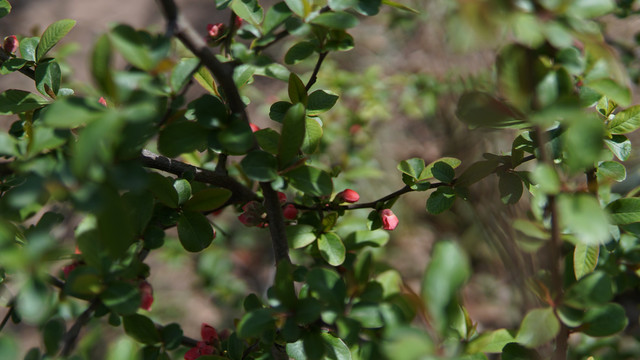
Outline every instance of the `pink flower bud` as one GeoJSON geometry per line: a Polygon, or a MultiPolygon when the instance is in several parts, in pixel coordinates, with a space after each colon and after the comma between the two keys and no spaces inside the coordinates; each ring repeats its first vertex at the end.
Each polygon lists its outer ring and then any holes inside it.
{"type": "Polygon", "coordinates": [[[203,341],[199,341],[197,347],[200,353],[200,355],[211,355],[215,353],[215,348],[212,346],[208,344],[203,341]]]}
{"type": "Polygon", "coordinates": [[[98,101],[98,103],[104,106],[105,107],[107,107],[107,103],[104,97],[100,97],[98,101]]]}
{"type": "Polygon", "coordinates": [[[186,360],[195,360],[203,354],[200,353],[200,349],[198,347],[194,347],[190,349],[185,353],[184,358],[186,360]]]}
{"type": "Polygon", "coordinates": [[[287,198],[286,194],[282,192],[278,192],[278,198],[281,205],[284,205],[286,203],[287,199],[287,198]]]}
{"type": "Polygon", "coordinates": [[[297,208],[292,204],[288,204],[284,207],[283,211],[283,215],[286,219],[293,220],[297,218],[298,212],[297,208]]]}
{"type": "Polygon", "coordinates": [[[140,282],[138,286],[141,293],[141,297],[142,297],[140,308],[144,309],[145,310],[150,311],[153,303],[154,302],[153,291],[151,284],[145,280],[141,282],[140,282]]]}
{"type": "Polygon", "coordinates": [[[234,22],[234,26],[236,29],[240,28],[243,24],[243,19],[237,16],[235,16],[234,22]]]}
{"type": "Polygon", "coordinates": [[[389,209],[383,209],[380,213],[383,225],[383,229],[388,230],[394,230],[397,226],[399,222],[399,221],[396,215],[389,209]]]}
{"type": "Polygon", "coordinates": [[[346,189],[337,195],[336,198],[339,199],[339,202],[343,202],[353,203],[357,202],[360,198],[360,195],[355,191],[351,189],[346,189]]]}
{"type": "Polygon", "coordinates": [[[204,341],[209,344],[213,344],[214,342],[218,340],[218,336],[217,332],[215,328],[205,323],[202,323],[201,328],[201,336],[204,341]]]}
{"type": "Polygon", "coordinates": [[[249,124],[252,131],[253,132],[259,131],[261,129],[258,126],[252,123],[249,124]]]}
{"type": "Polygon", "coordinates": [[[214,39],[219,37],[223,34],[224,28],[225,27],[223,23],[219,23],[215,24],[208,24],[207,27],[208,34],[211,38],[215,38],[214,39]]]}
{"type": "Polygon", "coordinates": [[[16,36],[12,35],[5,38],[4,41],[3,47],[6,52],[13,54],[17,50],[19,46],[19,42],[16,36]]]}

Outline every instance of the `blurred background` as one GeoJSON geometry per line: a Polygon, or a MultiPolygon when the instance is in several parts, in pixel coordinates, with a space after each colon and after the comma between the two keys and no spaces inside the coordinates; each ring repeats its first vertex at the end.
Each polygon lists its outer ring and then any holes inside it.
{"type": "MultiPolygon", "coordinates": [[[[465,32],[447,19],[455,1],[401,0],[403,4],[419,10],[419,15],[385,7],[379,16],[361,19],[361,25],[350,31],[356,42],[352,51],[330,54],[323,66],[316,87],[342,94],[337,106],[323,117],[325,128],[320,160],[327,165],[342,167],[343,173],[334,183],[335,191],[350,188],[360,192],[362,202],[374,200],[403,187],[401,174],[395,167],[402,160],[418,157],[429,163],[443,156],[455,157],[462,160],[461,170],[487,152],[498,154],[510,152],[515,131],[470,130],[454,116],[458,96],[465,90],[490,84],[496,44],[470,41],[465,32]]],[[[526,201],[507,207],[500,202],[496,175],[472,186],[472,195],[467,202],[457,201],[453,209],[437,216],[431,216],[425,211],[426,193],[410,193],[400,198],[393,207],[400,221],[387,246],[375,253],[382,269],[387,264],[399,270],[409,291],[418,293],[432,244],[439,239],[453,239],[466,250],[473,266],[474,274],[464,291],[464,305],[480,330],[517,326],[526,310],[536,305],[536,300],[526,288],[525,280],[539,265],[535,252],[524,251],[517,244],[518,235],[512,227],[512,221],[529,211],[526,201]]],[[[252,292],[262,296],[271,284],[274,264],[266,230],[244,227],[236,220],[237,214],[230,208],[213,218],[219,234],[211,247],[199,254],[186,254],[177,241],[167,241],[161,251],[153,251],[147,261],[152,270],[149,280],[155,290],[155,301],[149,316],[161,323],[180,322],[187,336],[198,337],[201,323],[206,322],[219,329],[231,327],[241,308],[242,298],[252,292]]],[[[77,20],[76,26],[56,49],[56,57],[64,59],[63,81],[77,92],[92,91],[81,84],[91,82],[88,65],[93,42],[116,22],[160,32],[164,31],[164,20],[153,0],[14,0],[12,13],[0,21],[0,38],[16,33],[24,36],[39,35],[52,22],[66,18],[77,20]]],[[[286,83],[257,77],[254,86],[244,88],[244,95],[252,99],[249,108],[251,121],[262,127],[278,126],[268,118],[269,105],[286,97],[286,83]]],[[[119,339],[120,328],[88,326],[79,346],[80,351],[94,359],[116,359],[120,347],[130,346],[127,339],[119,339]]],[[[205,37],[207,23],[229,22],[229,12],[216,10],[214,0],[182,0],[177,2],[181,11],[205,37]]],[[[610,18],[603,21],[611,35],[633,50],[639,21],[610,18]]],[[[9,324],[5,330],[18,335],[23,353],[41,343],[39,332],[24,325],[9,324]]],[[[13,88],[36,92],[32,81],[17,72],[0,77],[0,92],[13,88]]],[[[285,40],[266,51],[280,62],[293,43],[285,40]]],[[[310,74],[316,59],[312,58],[294,66],[310,74]]],[[[188,95],[196,97],[205,92],[194,85],[188,95]]],[[[14,119],[2,117],[0,126],[7,127],[14,119]]],[[[367,210],[353,212],[352,217],[366,217],[367,210]]],[[[51,265],[54,273],[67,263],[59,262],[51,265]]],[[[266,8],[276,1],[260,1],[266,8]]],[[[636,61],[632,50],[629,61],[636,61]]]]}

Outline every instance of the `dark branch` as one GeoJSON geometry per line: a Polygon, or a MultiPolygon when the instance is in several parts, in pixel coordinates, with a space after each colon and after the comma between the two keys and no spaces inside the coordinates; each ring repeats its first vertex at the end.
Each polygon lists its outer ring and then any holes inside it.
{"type": "Polygon", "coordinates": [[[91,301],[91,302],[88,308],[77,318],[75,322],[69,330],[65,335],[63,339],[63,348],[61,352],[61,356],[65,357],[69,356],[75,347],[80,331],[90,320],[93,315],[95,310],[101,303],[100,299],[96,298],[91,301]]]}
{"type": "Polygon", "coordinates": [[[318,74],[322,64],[324,60],[328,54],[328,52],[322,52],[324,53],[320,53],[312,74],[308,82],[305,87],[307,91],[316,83],[318,74]]]}
{"type": "Polygon", "coordinates": [[[6,324],[11,317],[14,311],[14,305],[15,307],[14,300],[13,298],[8,305],[9,309],[5,316],[0,324],[0,332],[3,330],[6,324]]]}
{"type": "Polygon", "coordinates": [[[226,175],[222,175],[216,172],[197,167],[160,155],[151,152],[147,150],[143,150],[140,157],[143,166],[167,172],[178,176],[182,176],[186,173],[190,173],[194,174],[194,180],[227,189],[231,191],[232,195],[229,201],[232,203],[241,203],[253,200],[258,200],[258,196],[252,191],[231,177],[226,175]]]}
{"type": "Polygon", "coordinates": [[[265,201],[264,202],[269,222],[269,229],[271,236],[276,264],[282,261],[290,261],[288,253],[289,249],[286,234],[284,219],[280,202],[279,201],[277,192],[273,190],[269,182],[262,182],[260,183],[265,201]]]}

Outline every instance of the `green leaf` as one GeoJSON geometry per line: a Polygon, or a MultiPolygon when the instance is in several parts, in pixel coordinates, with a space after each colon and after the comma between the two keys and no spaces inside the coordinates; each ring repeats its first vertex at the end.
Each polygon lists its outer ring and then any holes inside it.
{"type": "Polygon", "coordinates": [[[254,145],[254,136],[248,122],[236,118],[230,123],[228,127],[218,133],[216,137],[228,154],[233,155],[242,155],[247,153],[254,145]]]}
{"type": "Polygon", "coordinates": [[[184,249],[190,252],[198,252],[208,247],[214,239],[214,232],[207,218],[202,213],[191,211],[185,211],[179,216],[177,228],[179,239],[184,249]]]}
{"type": "Polygon", "coordinates": [[[449,304],[455,301],[458,293],[471,274],[471,270],[468,258],[460,247],[451,241],[440,241],[435,244],[431,259],[425,271],[422,283],[421,295],[429,312],[435,321],[438,330],[442,333],[448,327],[447,308],[449,304]]]}
{"type": "Polygon", "coordinates": [[[285,21],[291,17],[292,13],[284,2],[279,2],[267,10],[263,24],[263,34],[269,34],[285,21]]]}
{"type": "Polygon", "coordinates": [[[103,303],[106,306],[120,315],[131,315],[136,313],[141,303],[141,293],[137,286],[129,282],[120,281],[108,284],[108,286],[103,293],[100,294],[100,299],[103,303]]]}
{"type": "Polygon", "coordinates": [[[296,307],[298,299],[297,298],[294,283],[293,273],[295,269],[293,265],[286,261],[280,261],[277,265],[273,288],[276,297],[285,308],[292,310],[296,307]]]}
{"type": "Polygon", "coordinates": [[[248,21],[251,25],[258,26],[262,22],[263,14],[263,9],[256,0],[232,0],[231,7],[235,14],[241,18],[248,21]]]}
{"type": "Polygon", "coordinates": [[[609,336],[621,331],[628,325],[628,319],[626,315],[625,310],[622,306],[616,303],[610,303],[600,307],[592,308],[587,311],[583,319],[582,332],[590,336],[600,337],[603,336],[609,336]]]}
{"type": "Polygon", "coordinates": [[[172,350],[178,348],[181,344],[182,339],[183,335],[183,331],[178,323],[171,323],[160,329],[162,341],[164,346],[167,350],[172,350]]]}
{"type": "Polygon", "coordinates": [[[476,91],[465,93],[459,98],[456,114],[457,117],[472,128],[483,127],[495,128],[516,127],[523,123],[521,114],[515,109],[488,94],[476,91]]]}
{"type": "Polygon", "coordinates": [[[596,1],[590,0],[573,0],[570,4],[566,12],[574,16],[586,18],[592,18],[604,15],[610,13],[616,9],[616,3],[612,0],[600,0],[596,1]]]}
{"type": "Polygon", "coordinates": [[[152,70],[155,65],[148,47],[142,33],[127,25],[117,25],[109,32],[109,37],[113,45],[127,61],[134,66],[147,71],[152,70]]]}
{"type": "Polygon", "coordinates": [[[289,243],[289,247],[295,249],[302,248],[312,243],[316,240],[315,227],[309,225],[305,225],[302,224],[298,225],[287,226],[286,229],[287,239],[289,243]]]}
{"type": "Polygon", "coordinates": [[[382,0],[382,4],[398,9],[410,12],[417,14],[420,12],[403,4],[394,1],[388,0],[382,0]]]}
{"type": "Polygon", "coordinates": [[[278,176],[278,161],[274,156],[264,151],[258,150],[250,151],[241,162],[241,165],[246,175],[251,179],[257,181],[262,181],[266,182],[275,180],[278,176]]]}
{"type": "Polygon", "coordinates": [[[520,328],[516,336],[517,342],[528,347],[533,348],[540,346],[552,340],[560,330],[560,324],[555,315],[552,308],[548,307],[548,308],[530,310],[521,323],[520,328]]]}
{"type": "Polygon", "coordinates": [[[240,338],[248,338],[259,337],[261,334],[274,328],[275,322],[269,309],[258,309],[245,314],[237,325],[237,333],[240,338]]]}
{"type": "Polygon", "coordinates": [[[191,196],[192,191],[191,190],[191,185],[188,180],[184,179],[176,179],[173,184],[173,186],[176,191],[178,195],[178,204],[181,205],[185,203],[191,196]]]}
{"type": "Polygon", "coordinates": [[[192,198],[187,201],[183,206],[183,210],[202,212],[214,210],[219,208],[227,202],[231,198],[232,194],[230,190],[222,188],[206,188],[195,193],[192,198]]]}
{"type": "Polygon", "coordinates": [[[304,41],[295,44],[289,49],[285,55],[284,60],[286,64],[292,65],[297,63],[307,58],[313,54],[316,49],[316,45],[309,41],[304,41]]]}
{"type": "Polygon", "coordinates": [[[325,12],[312,19],[310,23],[323,26],[333,29],[339,29],[343,30],[351,28],[357,26],[359,22],[357,18],[353,15],[345,12],[325,12]]]}
{"type": "Polygon", "coordinates": [[[624,134],[632,132],[639,128],[640,128],[640,105],[637,105],[626,109],[616,114],[614,118],[607,123],[607,127],[608,131],[612,134],[624,134]]]}
{"type": "Polygon", "coordinates": [[[607,205],[606,209],[609,213],[609,216],[613,224],[618,225],[622,225],[640,222],[640,198],[622,198],[614,201],[607,205]]]}
{"type": "Polygon", "coordinates": [[[10,156],[14,156],[18,155],[17,142],[15,138],[9,134],[5,132],[0,132],[0,157],[5,155],[10,156]]]}
{"type": "Polygon", "coordinates": [[[512,172],[508,172],[504,173],[499,173],[499,188],[501,200],[504,204],[509,205],[517,204],[523,193],[523,186],[522,179],[516,174],[512,172]]]}
{"type": "Polygon", "coordinates": [[[292,104],[288,102],[282,101],[278,101],[271,106],[270,109],[269,115],[270,119],[274,120],[274,121],[282,123],[284,119],[284,117],[287,112],[292,106],[292,104]]]}
{"type": "Polygon", "coordinates": [[[322,90],[316,90],[309,95],[307,108],[307,112],[309,116],[315,116],[319,114],[323,113],[331,109],[336,103],[339,97],[339,96],[330,92],[322,90]]]}
{"type": "Polygon", "coordinates": [[[159,201],[165,205],[171,208],[178,208],[178,195],[173,185],[173,180],[165,177],[152,171],[149,175],[149,181],[148,185],[150,190],[159,201]]]}
{"type": "Polygon", "coordinates": [[[577,243],[574,249],[573,263],[574,267],[574,272],[576,279],[580,280],[584,276],[593,272],[597,266],[600,246],[596,245],[589,245],[582,243],[577,243]]]}
{"type": "Polygon", "coordinates": [[[352,233],[347,236],[345,240],[345,245],[348,250],[354,250],[366,247],[366,246],[377,247],[381,247],[385,245],[388,241],[390,237],[389,232],[379,229],[374,231],[364,230],[359,230],[352,233]]]}
{"type": "Polygon", "coordinates": [[[160,132],[158,139],[158,150],[164,155],[168,157],[175,157],[184,153],[188,153],[204,147],[207,142],[207,138],[208,132],[198,123],[191,121],[175,121],[164,127],[160,132]]]}
{"type": "Polygon", "coordinates": [[[151,345],[161,342],[161,337],[152,320],[145,316],[138,314],[135,314],[123,317],[123,326],[126,334],[141,343],[151,345]]]}
{"type": "MultiPolygon", "coordinates": [[[[92,122],[98,119],[105,117],[105,109],[94,100],[77,97],[64,97],[56,101],[50,105],[43,111],[42,116],[43,123],[49,126],[57,128],[65,128],[72,129],[92,122]]],[[[113,121],[113,117],[108,118],[113,121]]]]}
{"type": "Polygon", "coordinates": [[[289,77],[288,86],[288,94],[292,104],[302,103],[306,106],[308,102],[308,98],[307,91],[304,84],[301,80],[296,74],[292,72],[289,77]]]}
{"type": "Polygon", "coordinates": [[[299,17],[304,18],[309,14],[311,10],[311,6],[308,0],[284,0],[286,4],[292,12],[299,16],[299,17]]]}
{"type": "Polygon", "coordinates": [[[212,94],[217,94],[217,89],[215,81],[212,75],[209,70],[205,66],[201,66],[194,76],[194,79],[207,91],[212,94]]]}
{"type": "Polygon", "coordinates": [[[100,195],[103,199],[102,207],[97,215],[97,227],[99,234],[98,240],[107,253],[112,259],[116,259],[124,255],[133,242],[135,234],[131,220],[128,216],[126,205],[118,194],[114,189],[103,189],[100,195]]]}
{"type": "Polygon", "coordinates": [[[427,211],[432,214],[439,214],[449,209],[453,204],[457,196],[455,191],[453,188],[446,186],[442,186],[432,193],[427,201],[426,206],[427,211]]]}
{"type": "Polygon", "coordinates": [[[329,174],[317,168],[309,166],[300,166],[284,174],[288,178],[291,185],[297,189],[311,196],[330,196],[333,190],[333,185],[331,177],[329,174]]]}
{"type": "Polygon", "coordinates": [[[10,13],[12,8],[10,2],[9,4],[8,0],[0,0],[0,18],[1,18],[9,14],[10,13]]]}
{"type": "Polygon", "coordinates": [[[507,344],[515,341],[514,332],[506,329],[499,329],[492,331],[483,333],[469,343],[466,349],[467,353],[475,353],[479,352],[488,353],[500,353],[507,344]]]}
{"type": "Polygon", "coordinates": [[[425,167],[425,163],[423,159],[419,158],[413,158],[401,161],[397,166],[397,169],[403,173],[408,175],[414,179],[419,179],[425,167]]]}
{"type": "Polygon", "coordinates": [[[598,166],[597,171],[597,175],[603,177],[612,179],[618,182],[623,182],[626,178],[626,168],[621,164],[615,161],[602,161],[598,166]]]}
{"type": "Polygon", "coordinates": [[[564,300],[567,305],[581,309],[587,309],[594,306],[603,305],[611,300],[614,296],[613,289],[613,283],[611,277],[603,271],[595,271],[583,277],[577,282],[573,284],[566,290],[564,300]]]}
{"type": "Polygon", "coordinates": [[[560,192],[561,188],[561,184],[560,179],[556,171],[553,166],[543,163],[539,163],[533,171],[531,175],[531,179],[533,183],[537,185],[540,190],[541,191],[546,194],[556,194],[560,192]]]}
{"type": "Polygon", "coordinates": [[[112,51],[110,42],[107,35],[103,33],[96,42],[91,55],[91,73],[94,80],[98,85],[100,90],[105,94],[111,97],[115,97],[116,93],[115,85],[112,73],[111,67],[112,51]]]}
{"type": "Polygon", "coordinates": [[[253,133],[258,143],[261,148],[269,153],[276,155],[278,152],[278,146],[280,139],[280,134],[274,130],[270,128],[264,128],[253,133]]]}
{"type": "Polygon", "coordinates": [[[16,114],[40,108],[48,103],[45,99],[26,91],[10,89],[0,94],[0,115],[5,115],[16,114]]]}
{"type": "Polygon", "coordinates": [[[307,117],[305,120],[305,135],[303,143],[300,149],[306,154],[311,154],[315,152],[318,148],[321,142],[323,134],[323,130],[322,126],[316,119],[307,117]]]}
{"type": "Polygon", "coordinates": [[[298,156],[305,137],[305,106],[301,103],[297,103],[288,110],[283,121],[282,131],[278,147],[278,164],[280,169],[283,169],[290,165],[298,156]]]}
{"type": "Polygon", "coordinates": [[[442,182],[448,184],[452,182],[455,177],[455,172],[452,166],[447,163],[443,161],[436,161],[433,165],[429,165],[427,168],[432,172],[433,177],[442,182]]]}
{"type": "Polygon", "coordinates": [[[42,331],[43,341],[45,346],[45,350],[46,354],[55,357],[56,353],[60,350],[60,346],[65,334],[66,330],[66,325],[64,320],[58,317],[54,317],[46,323],[42,331]]]}
{"type": "Polygon", "coordinates": [[[75,20],[64,19],[56,22],[48,26],[45,30],[41,37],[35,53],[35,59],[37,63],[73,28],[76,23],[75,20]]]}
{"type": "Polygon", "coordinates": [[[198,58],[183,58],[176,65],[173,69],[171,73],[170,79],[170,83],[173,93],[179,93],[188,82],[194,76],[200,62],[198,58]]]}
{"type": "Polygon", "coordinates": [[[558,208],[560,220],[563,226],[570,230],[576,237],[578,241],[590,245],[596,245],[605,243],[610,240],[609,223],[606,213],[600,206],[598,202],[593,196],[586,194],[577,194],[573,195],[565,194],[558,195],[558,208]]]}
{"type": "Polygon", "coordinates": [[[338,235],[334,233],[323,233],[318,239],[318,248],[322,257],[332,266],[339,266],[344,262],[346,254],[346,250],[344,245],[342,241],[338,235]]]}
{"type": "Polygon", "coordinates": [[[36,60],[36,50],[38,46],[40,39],[39,37],[32,37],[28,38],[23,38],[20,42],[19,46],[21,55],[25,60],[35,62],[36,60]]]}
{"type": "MultiPolygon", "coordinates": [[[[453,169],[457,168],[461,163],[459,159],[451,157],[443,157],[432,162],[426,166],[424,168],[416,179],[420,181],[428,179],[435,177],[433,171],[434,166],[439,162],[443,163],[447,165],[453,169]]],[[[453,171],[453,176],[451,170],[440,164],[435,172],[439,172],[439,176],[443,176],[443,179],[447,180],[452,179],[444,182],[450,182],[456,174],[453,171]]],[[[417,166],[416,170],[420,167],[420,163],[415,164],[417,166]]]]}
{"type": "Polygon", "coordinates": [[[510,343],[506,344],[502,350],[501,356],[501,360],[542,360],[542,359],[536,350],[527,348],[517,343],[510,343]]]}
{"type": "Polygon", "coordinates": [[[12,72],[17,71],[24,67],[27,63],[27,60],[20,58],[11,58],[7,60],[6,60],[0,64],[0,74],[4,75],[12,72]]]}
{"type": "Polygon", "coordinates": [[[624,161],[628,160],[631,153],[631,143],[629,139],[623,135],[613,135],[611,139],[605,139],[604,141],[607,146],[611,151],[619,160],[624,161]]]}
{"type": "Polygon", "coordinates": [[[618,84],[614,80],[605,78],[586,82],[585,85],[601,94],[606,96],[614,101],[624,107],[628,106],[631,102],[631,92],[629,88],[625,86],[618,84]]]}
{"type": "Polygon", "coordinates": [[[256,72],[256,67],[250,64],[243,64],[237,66],[234,68],[233,77],[236,87],[240,88],[249,83],[253,81],[253,76],[256,72]]]}

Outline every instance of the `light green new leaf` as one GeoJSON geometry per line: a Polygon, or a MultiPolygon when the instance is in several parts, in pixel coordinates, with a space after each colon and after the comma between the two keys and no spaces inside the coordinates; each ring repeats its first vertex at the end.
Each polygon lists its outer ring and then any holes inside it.
{"type": "Polygon", "coordinates": [[[549,308],[531,310],[525,317],[522,322],[516,337],[517,342],[528,347],[534,348],[542,345],[552,340],[556,335],[560,329],[560,324],[553,312],[553,308],[547,307],[549,308]]]}
{"type": "Polygon", "coordinates": [[[232,0],[231,7],[235,14],[241,18],[248,21],[251,25],[258,26],[262,22],[263,16],[263,9],[256,0],[232,0]]]}
{"type": "Polygon", "coordinates": [[[332,29],[339,29],[343,30],[357,26],[359,22],[355,16],[345,12],[327,12],[319,15],[311,20],[311,23],[318,25],[325,26],[332,29]]]}
{"type": "Polygon", "coordinates": [[[319,236],[317,244],[321,255],[330,265],[335,266],[339,266],[344,262],[346,254],[346,250],[344,245],[342,241],[338,235],[334,233],[326,233],[319,236]]]}
{"type": "Polygon", "coordinates": [[[290,165],[293,160],[297,158],[301,147],[304,142],[305,134],[305,106],[301,103],[297,103],[290,108],[285,115],[283,122],[282,131],[278,146],[278,160],[279,168],[282,169],[290,165]]]}
{"type": "Polygon", "coordinates": [[[608,131],[612,134],[624,134],[632,132],[639,128],[640,128],[640,105],[636,105],[620,112],[616,114],[614,118],[607,125],[608,131]]]}
{"type": "Polygon", "coordinates": [[[56,22],[48,26],[45,30],[41,37],[35,53],[35,60],[38,62],[73,28],[77,21],[68,19],[64,19],[56,22]]]}
{"type": "Polygon", "coordinates": [[[588,245],[583,243],[579,243],[575,245],[573,260],[575,278],[579,280],[586,275],[594,271],[597,265],[600,247],[599,245],[588,245]]]}
{"type": "Polygon", "coordinates": [[[599,203],[593,196],[586,194],[576,194],[572,195],[566,194],[561,194],[558,198],[558,208],[560,220],[563,226],[571,231],[580,242],[590,245],[596,245],[606,243],[610,238],[609,227],[609,223],[606,212],[601,208],[599,203]]]}
{"type": "Polygon", "coordinates": [[[609,212],[612,223],[616,225],[622,225],[640,222],[640,198],[622,198],[614,201],[607,205],[606,210],[609,212]]]}

